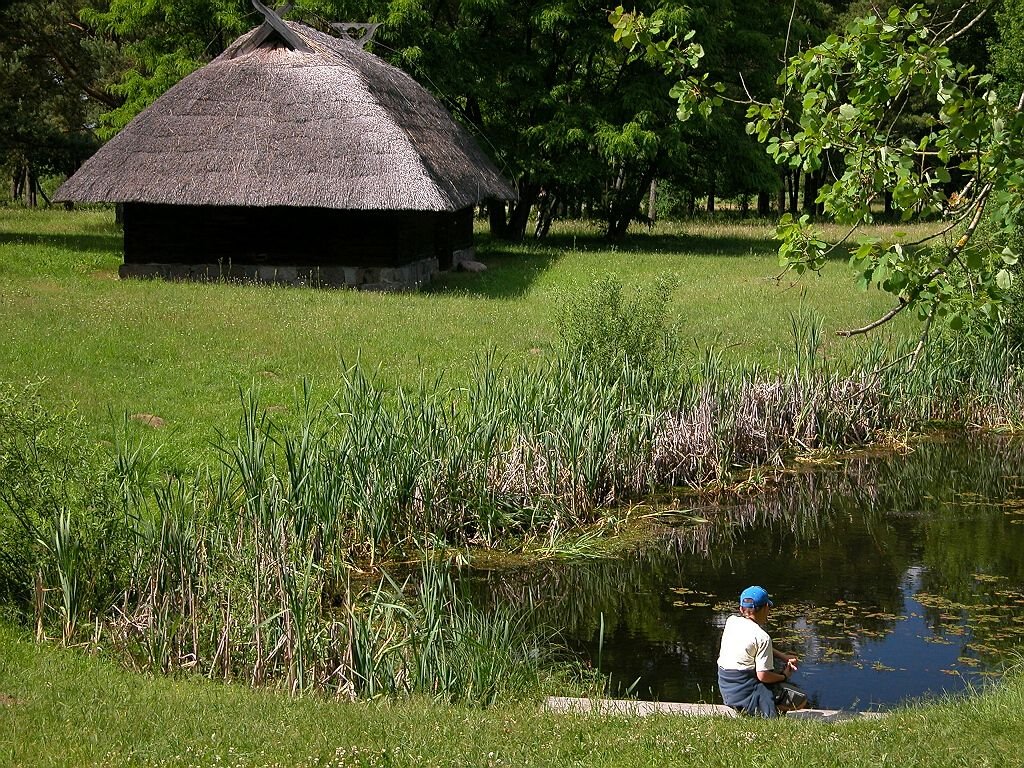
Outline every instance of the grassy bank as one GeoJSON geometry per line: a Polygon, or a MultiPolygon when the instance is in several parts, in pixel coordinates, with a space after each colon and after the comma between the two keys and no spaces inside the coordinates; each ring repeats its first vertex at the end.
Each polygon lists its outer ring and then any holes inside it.
{"type": "Polygon", "coordinates": [[[352,588],[352,572],[406,558],[462,562],[474,548],[567,550],[615,525],[630,503],[679,488],[730,482],[735,472],[780,465],[795,452],[856,446],[934,419],[1019,426],[1023,390],[1017,353],[999,345],[958,342],[931,348],[913,371],[889,363],[903,342],[838,346],[826,331],[862,321],[881,309],[853,290],[842,271],[816,281],[814,296],[767,280],[777,270],[765,228],[749,225],[643,234],[612,250],[578,227],[544,243],[511,248],[484,241],[480,256],[494,267],[484,275],[448,274],[424,294],[396,296],[336,291],[115,280],[120,237],[104,213],[3,212],[5,224],[21,231],[0,233],[0,328],[12,341],[0,357],[0,592],[40,636],[113,652],[141,673],[171,672],[363,699],[420,700],[489,704],[532,697],[554,681],[583,687],[594,682],[545,652],[551,640],[530,635],[514,616],[484,616],[462,602],[437,571],[406,588],[392,581],[352,588]],[[637,314],[615,291],[652,284],[667,271],[677,276],[666,306],[651,304],[652,328],[679,322],[683,331],[633,357],[601,344],[618,333],[630,344],[637,314]],[[585,343],[558,348],[555,316],[575,305],[575,329],[601,352],[588,358],[585,343]],[[619,281],[586,294],[601,273],[619,281]]]}
{"type": "Polygon", "coordinates": [[[0,624],[0,763],[12,766],[348,766],[481,766],[731,766],[797,765],[830,766],[997,766],[1017,764],[1024,728],[1019,712],[1024,704],[1024,680],[1017,672],[982,696],[896,711],[884,719],[833,724],[656,717],[637,720],[544,714],[534,702],[483,710],[418,702],[348,704],[314,699],[294,700],[242,687],[189,679],[140,678],[104,661],[77,653],[41,647],[5,624],[0,624]]]}
{"type": "Polygon", "coordinates": [[[481,616],[428,574],[409,591],[388,587],[367,593],[350,589],[351,573],[409,558],[461,562],[488,548],[572,553],[583,539],[614,532],[632,503],[685,486],[699,488],[767,465],[779,468],[797,451],[847,449],[932,420],[1019,425],[1024,393],[1017,356],[1000,345],[945,344],[932,349],[911,372],[870,355],[852,365],[820,361],[813,322],[797,334],[799,353],[787,371],[725,365],[712,353],[696,368],[646,369],[626,358],[618,368],[577,356],[531,366],[502,368],[485,361],[464,387],[382,388],[357,367],[346,372],[340,394],[319,406],[310,398],[280,423],[248,395],[239,429],[220,438],[217,458],[177,477],[155,468],[141,444],[122,438],[113,454],[98,448],[30,393],[0,391],[0,563],[0,591],[43,636],[115,649],[139,671],[199,671],[213,678],[278,683],[289,691],[345,692],[354,697],[430,693],[448,701],[488,702],[522,696],[559,671],[535,651],[548,643],[521,635],[514,616],[481,616]]]}
{"type": "Polygon", "coordinates": [[[796,451],[850,448],[933,419],[1017,425],[1022,411],[1019,361],[1005,346],[954,343],[932,349],[912,372],[886,363],[900,344],[836,347],[825,333],[829,322],[850,321],[863,307],[837,298],[843,276],[823,284],[832,301],[819,311],[793,291],[785,321],[766,322],[771,263],[763,227],[724,228],[642,235],[611,251],[579,231],[515,250],[482,249],[496,267],[484,276],[449,275],[423,296],[385,296],[352,292],[114,280],[119,236],[103,213],[5,213],[8,222],[38,230],[5,236],[11,255],[0,278],[12,346],[0,379],[0,591],[43,636],[116,648],[126,662],[142,671],[196,670],[221,679],[278,683],[289,691],[341,691],[353,697],[431,695],[487,703],[541,687],[546,674],[563,674],[535,653],[545,642],[521,635],[512,617],[481,617],[427,577],[410,596],[395,586],[367,593],[349,588],[352,571],[413,557],[465,559],[474,548],[573,551],[580,537],[597,537],[632,503],[682,487],[698,488],[765,465],[779,467],[796,451]],[[747,345],[712,351],[713,328],[770,340],[773,362],[766,366],[747,345]],[[673,291],[636,308],[621,296],[684,263],[673,291]],[[575,338],[569,349],[555,346],[554,316],[570,306],[575,338]],[[665,330],[664,322],[705,324],[699,350],[665,330]],[[142,442],[126,412],[173,425],[142,442]],[[132,399],[151,388],[179,417],[132,399]],[[77,393],[89,398],[78,416],[53,405],[77,393]],[[619,280],[590,291],[597,265],[619,280]],[[105,417],[116,436],[102,447],[94,440],[105,417]],[[169,445],[187,459],[179,462],[154,452],[169,445]],[[34,373],[47,379],[32,389],[18,388],[34,373]],[[59,234],[69,222],[78,222],[78,234],[59,234]],[[259,380],[239,404],[237,390],[259,380]],[[453,344],[442,352],[430,338],[453,344]]]}
{"type": "Polygon", "coordinates": [[[662,225],[612,248],[584,224],[567,225],[547,242],[511,246],[480,237],[479,258],[492,267],[485,273],[442,276],[427,293],[408,295],[117,280],[116,271],[121,259],[121,235],[113,223],[113,211],[0,210],[0,380],[17,383],[44,378],[41,396],[52,407],[76,406],[94,435],[107,438],[112,414],[115,422],[125,413],[158,417],[160,440],[191,454],[204,448],[216,429],[235,426],[239,389],[259,384],[266,406],[289,404],[304,377],[330,392],[345,364],[359,358],[368,371],[379,367],[384,380],[406,384],[446,371],[453,382],[464,379],[478,356],[493,348],[513,362],[543,358],[555,339],[554,316],[564,299],[601,274],[616,274],[627,287],[649,283],[668,272],[678,276],[670,311],[690,347],[716,345],[730,361],[748,359],[773,367],[790,348],[789,315],[803,305],[821,315],[828,355],[842,354],[856,345],[830,337],[836,329],[865,322],[887,306],[883,296],[858,292],[842,263],[821,276],[796,283],[772,281],[778,269],[770,225],[702,223],[662,225]]]}

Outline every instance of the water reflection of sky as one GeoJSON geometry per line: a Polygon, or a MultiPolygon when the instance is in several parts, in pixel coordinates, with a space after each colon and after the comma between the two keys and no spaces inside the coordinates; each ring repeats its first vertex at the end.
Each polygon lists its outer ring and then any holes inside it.
{"type": "MultiPolygon", "coordinates": [[[[888,707],[908,699],[922,699],[963,690],[969,680],[976,683],[977,673],[962,668],[958,662],[966,638],[943,632],[934,632],[925,619],[925,607],[914,598],[921,588],[921,566],[907,568],[900,587],[904,600],[902,618],[895,622],[891,633],[882,638],[861,638],[857,644],[855,664],[848,662],[837,663],[816,657],[813,646],[807,656],[798,681],[818,705],[826,708],[867,710],[888,707]]],[[[959,626],[966,630],[966,619],[962,617],[959,626]]]]}
{"type": "Polygon", "coordinates": [[[768,587],[777,602],[768,628],[780,648],[799,652],[805,661],[795,679],[821,708],[884,709],[904,701],[961,692],[997,669],[1024,641],[1024,478],[1024,441],[956,439],[925,444],[906,455],[866,456],[785,482],[776,491],[739,506],[698,511],[713,522],[706,525],[680,525],[672,534],[618,560],[560,564],[518,575],[488,576],[484,588],[492,598],[540,606],[539,620],[560,630],[567,644],[610,678],[612,696],[630,689],[641,698],[669,701],[717,701],[716,664],[722,622],[734,609],[739,590],[754,582],[768,587]]]}

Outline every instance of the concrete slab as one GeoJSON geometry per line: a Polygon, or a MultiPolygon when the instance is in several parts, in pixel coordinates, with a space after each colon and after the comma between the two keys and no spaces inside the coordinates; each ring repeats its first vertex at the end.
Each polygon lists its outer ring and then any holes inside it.
{"type": "Polygon", "coordinates": [[[587,713],[595,713],[605,715],[642,716],[659,713],[689,716],[714,716],[737,717],[736,710],[724,705],[642,701],[630,700],[573,698],[561,697],[550,697],[544,701],[544,708],[550,711],[582,714],[587,713]]]}
{"type": "Polygon", "coordinates": [[[787,719],[811,720],[815,721],[836,722],[857,719],[877,719],[885,716],[885,712],[862,712],[837,710],[806,709],[787,713],[786,714],[787,719]]]}
{"type": "MultiPolygon", "coordinates": [[[[740,716],[733,708],[718,704],[661,702],[611,699],[596,699],[561,697],[548,697],[542,706],[548,711],[581,714],[594,714],[624,716],[645,716],[653,714],[667,714],[687,716],[713,716],[736,717],[740,716]]],[[[853,719],[882,717],[885,713],[875,712],[856,712],[837,710],[813,709],[805,709],[785,714],[786,718],[812,721],[835,722],[853,719]]]]}

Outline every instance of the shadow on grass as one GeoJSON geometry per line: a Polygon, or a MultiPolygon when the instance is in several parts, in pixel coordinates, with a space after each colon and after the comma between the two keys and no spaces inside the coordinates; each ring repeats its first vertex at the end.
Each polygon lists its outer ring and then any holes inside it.
{"type": "MultiPolygon", "coordinates": [[[[718,256],[730,258],[763,256],[774,260],[777,256],[780,242],[770,235],[758,236],[752,226],[752,234],[748,236],[728,234],[702,234],[682,233],[676,234],[632,233],[616,244],[598,237],[598,249],[605,250],[615,249],[627,252],[660,253],[679,256],[718,256]]],[[[829,252],[828,261],[847,261],[854,244],[846,243],[829,252]]]]}
{"type": "Polygon", "coordinates": [[[772,255],[777,252],[777,244],[772,238],[748,237],[729,235],[716,236],[685,234],[670,235],[637,233],[628,235],[618,246],[620,250],[689,255],[736,257],[747,257],[753,255],[772,255]]]}
{"type": "Polygon", "coordinates": [[[767,227],[756,224],[749,224],[724,221],[720,223],[695,221],[676,224],[659,225],[657,229],[645,231],[641,228],[635,228],[623,238],[617,241],[609,240],[599,231],[574,231],[570,229],[552,233],[542,242],[562,250],[635,252],[686,255],[702,255],[745,256],[776,253],[778,246],[767,227]],[[671,231],[684,227],[689,231],[671,231]]]}
{"type": "Polygon", "coordinates": [[[565,248],[553,246],[550,242],[519,244],[514,245],[478,236],[477,243],[477,257],[487,265],[487,271],[478,273],[453,271],[436,276],[424,293],[433,294],[459,294],[472,297],[494,299],[516,299],[526,295],[534,282],[556,262],[565,248]]]}
{"type": "Polygon", "coordinates": [[[73,234],[7,233],[0,233],[0,245],[15,245],[38,246],[67,249],[77,251],[88,251],[120,254],[123,248],[123,238],[120,233],[100,234],[73,234]]]}
{"type": "MultiPolygon", "coordinates": [[[[716,256],[733,257],[763,256],[775,260],[778,256],[780,242],[771,236],[763,238],[728,236],[717,237],[711,236],[681,235],[679,236],[666,238],[675,242],[675,250],[687,253],[716,256]]],[[[856,243],[844,243],[829,252],[826,260],[830,262],[845,262],[849,260],[852,250],[856,248],[856,243]]],[[[647,246],[647,250],[659,250],[656,246],[647,246]]]]}
{"type": "Polygon", "coordinates": [[[425,292],[437,294],[455,294],[494,299],[515,299],[525,295],[536,280],[566,252],[601,253],[614,252],[656,254],[672,257],[702,256],[745,257],[760,255],[774,259],[778,246],[772,238],[752,236],[632,233],[620,242],[612,242],[599,233],[570,231],[551,234],[542,240],[528,240],[522,243],[508,243],[481,233],[477,234],[477,258],[488,266],[487,271],[479,273],[455,271],[436,276],[425,292]]]}

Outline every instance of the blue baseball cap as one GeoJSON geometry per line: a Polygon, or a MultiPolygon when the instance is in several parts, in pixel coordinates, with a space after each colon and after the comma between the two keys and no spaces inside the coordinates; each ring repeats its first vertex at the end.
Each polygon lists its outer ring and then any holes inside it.
{"type": "Polygon", "coordinates": [[[741,594],[739,600],[740,607],[757,610],[765,606],[774,606],[769,594],[762,586],[752,586],[745,589],[741,594]]]}

